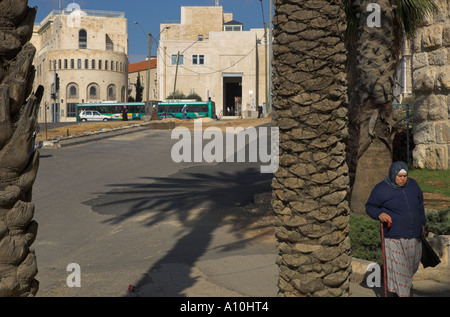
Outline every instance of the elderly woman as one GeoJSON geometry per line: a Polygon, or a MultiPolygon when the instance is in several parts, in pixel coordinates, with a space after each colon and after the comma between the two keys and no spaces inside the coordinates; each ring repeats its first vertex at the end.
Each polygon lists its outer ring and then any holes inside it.
{"type": "Polygon", "coordinates": [[[426,223],[423,201],[423,194],[416,181],[408,177],[408,167],[406,163],[399,161],[393,163],[390,167],[388,176],[374,187],[368,200],[365,206],[367,214],[372,218],[383,222],[385,255],[386,265],[388,290],[394,293],[398,296],[406,297],[410,296],[410,290],[412,286],[413,277],[419,267],[422,250],[420,239],[424,232],[424,227],[426,223]]]}

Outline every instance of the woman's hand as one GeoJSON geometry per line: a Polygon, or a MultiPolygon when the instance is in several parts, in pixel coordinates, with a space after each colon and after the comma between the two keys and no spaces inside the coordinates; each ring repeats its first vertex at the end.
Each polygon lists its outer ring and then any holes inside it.
{"type": "Polygon", "coordinates": [[[390,215],[389,215],[385,213],[381,213],[379,216],[379,218],[381,222],[385,222],[392,223],[392,219],[391,219],[390,215]]]}

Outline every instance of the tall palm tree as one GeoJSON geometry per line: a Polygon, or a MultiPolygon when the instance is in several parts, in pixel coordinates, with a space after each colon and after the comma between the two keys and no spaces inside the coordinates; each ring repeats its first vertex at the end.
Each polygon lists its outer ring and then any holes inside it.
{"type": "Polygon", "coordinates": [[[349,280],[351,259],[348,232],[349,207],[346,198],[349,188],[349,179],[345,151],[345,140],[347,133],[347,116],[346,51],[343,36],[346,26],[345,14],[341,0],[313,1],[308,0],[274,1],[273,62],[273,124],[279,128],[279,167],[272,182],[273,194],[272,205],[276,215],[276,235],[279,247],[278,265],[280,270],[278,284],[279,296],[347,296],[349,292],[349,280]]]}
{"type": "Polygon", "coordinates": [[[0,44],[0,297],[11,296],[30,296],[36,294],[38,287],[38,283],[34,278],[37,273],[36,258],[34,252],[30,247],[36,237],[37,229],[37,223],[33,221],[34,205],[31,201],[31,192],[38,168],[39,154],[32,149],[33,135],[36,125],[38,105],[43,93],[41,85],[35,93],[30,95],[34,78],[34,69],[32,63],[35,52],[35,48],[28,42],[31,37],[37,8],[30,9],[26,0],[1,0],[0,5],[0,35],[1,39],[0,44]]]}
{"type": "Polygon", "coordinates": [[[376,2],[369,0],[344,0],[349,25],[346,42],[349,53],[348,75],[349,87],[349,139],[347,148],[352,190],[351,197],[351,210],[356,213],[365,213],[364,205],[372,189],[386,174],[392,160],[392,142],[394,134],[394,123],[392,115],[393,91],[395,84],[396,69],[400,61],[399,57],[405,37],[412,37],[416,29],[422,25],[426,16],[437,7],[432,0],[381,0],[376,2]],[[373,12],[368,9],[371,3],[376,3],[380,9],[380,27],[374,27],[369,24],[370,16],[373,12]]]}

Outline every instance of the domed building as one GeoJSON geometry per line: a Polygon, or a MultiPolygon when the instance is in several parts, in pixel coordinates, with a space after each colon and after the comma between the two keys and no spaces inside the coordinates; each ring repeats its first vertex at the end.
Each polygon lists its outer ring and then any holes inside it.
{"type": "Polygon", "coordinates": [[[46,88],[39,112],[39,122],[64,122],[76,120],[76,103],[111,101],[124,102],[128,99],[128,80],[127,76],[128,60],[128,44],[127,21],[123,12],[117,12],[90,10],[82,10],[77,7],[72,10],[54,10],[40,23],[35,24],[33,35],[31,42],[37,49],[34,61],[36,69],[36,76],[34,82],[34,90],[39,84],[46,88]]]}

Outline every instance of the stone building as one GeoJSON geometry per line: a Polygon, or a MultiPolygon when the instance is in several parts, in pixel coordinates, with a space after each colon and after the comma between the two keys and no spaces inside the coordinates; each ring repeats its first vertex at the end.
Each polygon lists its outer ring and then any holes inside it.
{"type": "MultiPolygon", "coordinates": [[[[148,64],[148,60],[134,63],[128,65],[128,93],[129,97],[131,97],[133,101],[136,101],[136,91],[137,79],[139,76],[140,83],[143,89],[142,94],[142,102],[146,102],[147,92],[147,84],[148,64]]],[[[157,71],[157,58],[151,58],[150,71],[149,98],[149,100],[159,100],[158,84],[157,71]]]]}
{"type": "Polygon", "coordinates": [[[266,47],[267,43],[264,38],[264,28],[244,30],[244,25],[233,19],[233,13],[224,13],[222,6],[182,6],[181,11],[181,21],[177,23],[160,23],[161,32],[158,53],[158,86],[161,98],[164,99],[176,90],[188,95],[192,92],[199,94],[204,101],[210,99],[216,103],[216,112],[218,116],[234,115],[255,116],[258,105],[266,103],[268,87],[266,79],[269,60],[265,58],[266,47]]]}
{"type": "Polygon", "coordinates": [[[39,114],[39,122],[76,121],[76,104],[86,102],[116,101],[121,102],[127,100],[128,96],[127,70],[128,66],[128,44],[127,21],[123,12],[116,12],[85,10],[78,9],[70,11],[66,9],[53,11],[39,23],[35,24],[31,42],[37,49],[34,61],[36,72],[34,87],[41,85],[45,88],[45,94],[41,103],[39,114]],[[59,88],[55,93],[56,102],[52,95],[55,91],[55,82],[59,82],[59,88]]]}
{"type": "Polygon", "coordinates": [[[413,163],[415,167],[437,170],[447,170],[450,165],[450,123],[449,119],[450,91],[450,2],[446,0],[437,1],[439,9],[416,34],[413,43],[413,60],[412,65],[413,71],[413,88],[415,96],[414,111],[414,139],[415,147],[413,153],[413,163]]]}

